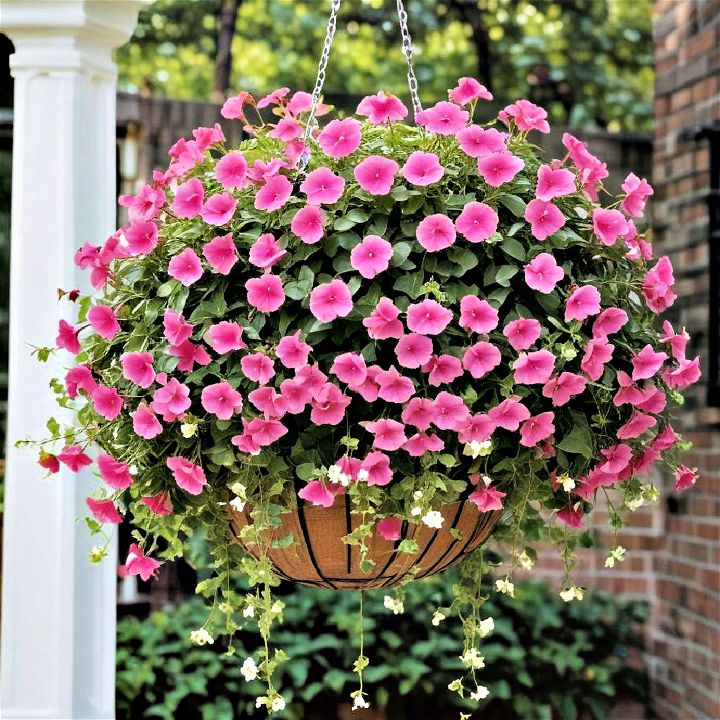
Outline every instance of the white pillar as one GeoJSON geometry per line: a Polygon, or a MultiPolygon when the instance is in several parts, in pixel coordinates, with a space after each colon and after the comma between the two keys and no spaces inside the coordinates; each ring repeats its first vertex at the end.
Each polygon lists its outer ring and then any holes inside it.
{"type": "Polygon", "coordinates": [[[10,67],[15,80],[12,201],[9,396],[2,603],[2,640],[0,664],[0,714],[3,719],[44,718],[55,720],[114,717],[116,570],[114,554],[99,566],[90,566],[87,557],[93,543],[81,518],[86,514],[84,499],[96,484],[91,475],[78,476],[65,471],[43,480],[33,450],[13,448],[16,439],[46,435],[44,424],[49,415],[60,417],[48,387],[49,378],[62,376],[71,359],[64,351],[44,366],[29,357],[28,343],[53,346],[58,316],[56,289],[85,286],[72,262],[73,251],[86,241],[98,245],[113,231],[115,220],[115,113],[116,69],[111,52],[129,39],[144,0],[1,0],[0,29],[16,46],[10,67]]]}

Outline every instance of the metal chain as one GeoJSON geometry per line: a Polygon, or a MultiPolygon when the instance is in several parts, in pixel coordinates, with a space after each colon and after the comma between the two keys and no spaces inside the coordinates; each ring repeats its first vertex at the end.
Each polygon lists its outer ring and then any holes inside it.
{"type": "Polygon", "coordinates": [[[408,16],[404,6],[403,0],[397,0],[397,10],[402,39],[402,51],[406,59],[408,68],[407,75],[407,80],[414,112],[415,115],[422,111],[422,107],[418,93],[418,85],[413,66],[412,40],[410,34],[408,24],[408,16]]]}

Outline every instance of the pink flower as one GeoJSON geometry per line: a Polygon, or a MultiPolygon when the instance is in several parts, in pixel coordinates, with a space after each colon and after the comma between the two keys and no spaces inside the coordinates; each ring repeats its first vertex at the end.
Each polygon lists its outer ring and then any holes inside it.
{"type": "Polygon", "coordinates": [[[225,138],[221,126],[217,123],[215,123],[214,127],[199,127],[194,129],[192,133],[198,147],[203,151],[210,147],[211,145],[224,142],[225,138]]]}
{"type": "Polygon", "coordinates": [[[444,443],[436,434],[428,434],[424,432],[418,432],[410,437],[401,447],[412,457],[420,457],[427,452],[436,452],[441,451],[444,447],[444,443]]]}
{"type": "Polygon", "coordinates": [[[335,500],[335,495],[319,480],[314,480],[310,482],[298,492],[298,496],[307,502],[317,506],[327,507],[331,507],[335,500]]]}
{"type": "Polygon", "coordinates": [[[170,344],[174,346],[180,345],[191,337],[193,330],[193,325],[187,322],[180,313],[170,309],[166,309],[163,317],[164,335],[170,344]]]}
{"type": "Polygon", "coordinates": [[[434,214],[424,218],[418,225],[416,229],[416,238],[423,248],[431,252],[436,252],[444,249],[450,246],[455,242],[456,234],[455,228],[451,220],[446,216],[442,214],[434,214]]]}
{"type": "Polygon", "coordinates": [[[243,373],[249,380],[257,382],[261,385],[265,385],[275,374],[273,361],[264,354],[259,352],[241,357],[241,368],[243,373]]]}
{"type": "MultiPolygon", "coordinates": [[[[277,419],[271,419],[255,418],[245,425],[245,435],[252,441],[251,445],[257,449],[271,445],[273,443],[288,432],[287,428],[277,419]]],[[[236,436],[234,436],[231,440],[234,444],[236,436]]],[[[237,445],[242,448],[243,445],[237,445]]]]}
{"type": "Polygon", "coordinates": [[[58,326],[58,334],[55,340],[57,348],[65,349],[74,354],[79,354],[82,350],[78,337],[79,331],[72,325],[61,319],[58,326]]]}
{"type": "Polygon", "coordinates": [[[404,330],[402,323],[398,318],[400,311],[390,300],[382,297],[372,312],[369,317],[363,319],[363,324],[368,330],[368,335],[373,339],[377,340],[402,337],[404,330]]]}
{"type": "Polygon", "coordinates": [[[308,205],[297,211],[292,220],[291,225],[291,231],[301,239],[305,244],[313,244],[319,241],[323,237],[324,231],[325,214],[320,208],[310,205],[308,205]]]}
{"type": "Polygon", "coordinates": [[[79,444],[65,447],[57,456],[57,459],[69,468],[72,472],[78,472],[84,467],[91,465],[92,461],[79,444]]]}
{"type": "Polygon", "coordinates": [[[202,209],[201,214],[203,221],[209,225],[220,226],[224,225],[229,222],[233,215],[237,205],[237,200],[228,192],[210,196],[205,202],[202,209]]]}
{"type": "Polygon", "coordinates": [[[564,277],[565,273],[563,269],[557,264],[553,256],[548,253],[540,253],[529,263],[525,267],[525,281],[530,288],[544,294],[548,294],[552,292],[558,282],[564,277]]]}
{"type": "Polygon", "coordinates": [[[257,108],[260,109],[267,107],[273,104],[281,104],[286,96],[290,93],[290,89],[286,87],[281,87],[266,95],[257,102],[257,108]]]}
{"type": "Polygon", "coordinates": [[[430,360],[433,350],[432,340],[426,336],[414,333],[410,333],[402,337],[398,342],[395,350],[398,362],[402,367],[411,368],[419,368],[430,360]]]}
{"type": "Polygon", "coordinates": [[[493,99],[493,95],[481,84],[475,79],[471,77],[461,77],[458,81],[457,87],[448,91],[449,98],[458,104],[463,105],[480,99],[489,101],[493,99]]]}
{"type": "Polygon", "coordinates": [[[626,234],[629,229],[628,223],[619,210],[598,208],[593,211],[593,229],[594,233],[601,241],[604,245],[609,246],[614,245],[618,238],[626,234]]]}
{"type": "Polygon", "coordinates": [[[243,403],[241,394],[234,389],[226,380],[221,382],[207,386],[202,390],[201,397],[201,403],[204,409],[209,413],[213,414],[221,420],[228,420],[236,413],[241,411],[243,403]]]}
{"type": "Polygon", "coordinates": [[[172,456],[167,458],[166,463],[167,467],[172,471],[175,481],[179,487],[192,495],[199,495],[207,482],[203,469],[199,466],[179,456],[172,456]]]}
{"type": "Polygon", "coordinates": [[[223,275],[228,275],[238,258],[236,247],[231,234],[226,234],[228,235],[215,237],[203,247],[203,254],[205,258],[214,270],[223,275]]]}
{"type": "Polygon", "coordinates": [[[310,418],[312,423],[318,425],[337,425],[343,420],[347,406],[351,403],[351,399],[343,394],[339,387],[329,382],[323,385],[315,394],[311,399],[311,414],[310,418]]]}
{"type": "Polygon", "coordinates": [[[189,219],[198,216],[202,210],[204,199],[204,187],[201,181],[197,178],[192,178],[185,183],[178,186],[172,203],[170,207],[172,214],[181,219],[189,219]]]}
{"type": "Polygon", "coordinates": [[[106,453],[100,453],[97,459],[98,470],[102,479],[111,487],[118,490],[128,488],[133,482],[133,478],[129,471],[127,464],[116,460],[106,453]]]}
{"type": "Polygon", "coordinates": [[[306,365],[296,370],[295,378],[309,387],[312,392],[316,393],[323,387],[327,380],[327,376],[321,371],[319,369],[317,365],[306,365]]]}
{"type": "Polygon", "coordinates": [[[78,394],[78,390],[82,390],[89,395],[96,388],[96,383],[91,370],[88,365],[77,365],[69,370],[65,377],[66,393],[74,400],[78,394]]]}
{"type": "Polygon", "coordinates": [[[442,333],[451,321],[453,316],[452,311],[444,307],[434,300],[430,299],[426,299],[419,303],[409,305],[407,312],[407,324],[409,329],[413,332],[428,335],[436,335],[442,333]]]}
{"type": "Polygon", "coordinates": [[[206,340],[216,353],[223,354],[248,347],[242,339],[243,327],[236,322],[222,321],[222,322],[211,325],[208,331],[206,340]]]}
{"type": "Polygon", "coordinates": [[[285,250],[282,250],[272,234],[267,233],[258,237],[251,247],[248,259],[250,263],[259,267],[267,271],[278,261],[287,254],[285,250]]]}
{"type": "Polygon", "coordinates": [[[245,91],[242,91],[236,96],[231,97],[226,100],[223,105],[220,112],[221,116],[227,119],[237,119],[245,121],[245,117],[243,108],[244,104],[255,104],[251,94],[245,91]]]}
{"type": "Polygon", "coordinates": [[[94,518],[99,522],[103,524],[119,524],[122,520],[112,499],[105,499],[97,500],[88,496],[86,503],[94,518]]]}
{"type": "Polygon", "coordinates": [[[158,243],[158,226],[153,222],[138,221],[131,224],[124,232],[129,252],[134,255],[146,255],[153,251],[158,243]]]}
{"type": "Polygon", "coordinates": [[[517,431],[521,423],[530,417],[530,411],[523,405],[519,396],[513,396],[503,401],[498,405],[488,411],[487,415],[496,427],[502,428],[511,431],[517,431]]]}
{"type": "Polygon", "coordinates": [[[256,209],[271,212],[279,209],[286,203],[292,192],[293,187],[291,182],[283,175],[276,174],[266,180],[265,184],[259,189],[255,197],[254,205],[256,209]]]}
{"type": "Polygon", "coordinates": [[[131,544],[129,550],[126,562],[123,568],[126,573],[130,575],[139,575],[143,581],[147,581],[156,574],[158,568],[160,567],[161,563],[149,557],[145,556],[143,552],[137,544],[131,544]]]}
{"type": "Polygon", "coordinates": [[[409,378],[399,373],[395,366],[391,366],[386,372],[382,370],[376,374],[374,380],[379,387],[378,397],[388,402],[397,403],[401,404],[408,401],[415,392],[413,381],[409,378]]]}
{"type": "Polygon", "coordinates": [[[485,182],[493,187],[498,187],[503,184],[512,180],[524,167],[524,161],[505,150],[503,150],[481,157],[478,161],[478,170],[480,175],[485,181],[485,182]]]}
{"type": "Polygon", "coordinates": [[[555,431],[554,421],[554,412],[543,412],[524,421],[520,429],[520,444],[526,447],[532,447],[551,436],[555,431]]]}
{"type": "Polygon", "coordinates": [[[378,155],[372,155],[360,162],[354,169],[354,177],[362,189],[373,195],[385,195],[389,193],[394,181],[395,176],[399,170],[399,166],[394,160],[378,155]]]}
{"type": "Polygon", "coordinates": [[[312,349],[310,345],[300,340],[300,329],[292,335],[281,338],[276,348],[276,354],[281,363],[287,368],[301,368],[307,364],[308,356],[312,349]]]}
{"type": "Polygon", "coordinates": [[[604,371],[604,366],[612,357],[614,350],[614,346],[607,342],[607,338],[594,338],[589,341],[585,347],[583,359],[581,361],[581,370],[593,381],[597,381],[602,375],[604,371]]]}
{"type": "Polygon", "coordinates": [[[644,210],[647,197],[654,195],[653,189],[645,178],[640,179],[634,173],[630,173],[626,178],[621,187],[626,194],[621,204],[621,208],[631,217],[642,217],[644,210]]]}
{"type": "Polygon", "coordinates": [[[462,375],[463,371],[461,361],[453,355],[443,354],[438,356],[434,355],[421,368],[423,372],[429,373],[428,378],[429,384],[436,387],[451,382],[462,375]]]}
{"type": "Polygon", "coordinates": [[[251,278],[244,284],[247,291],[247,302],[261,312],[266,313],[270,313],[279,309],[283,304],[285,300],[285,294],[283,290],[282,282],[278,276],[268,273],[259,278],[251,278]]]}
{"type": "Polygon", "coordinates": [[[439,429],[460,431],[466,426],[470,418],[470,413],[462,398],[446,391],[441,391],[434,400],[434,404],[435,416],[432,423],[439,429]]]}
{"type": "Polygon", "coordinates": [[[252,405],[265,415],[265,419],[278,419],[284,416],[288,408],[288,403],[287,399],[273,388],[268,386],[263,386],[252,391],[248,394],[248,398],[252,405]]]}
{"type": "Polygon", "coordinates": [[[123,405],[123,400],[114,387],[109,387],[102,385],[98,385],[92,392],[91,397],[95,411],[109,421],[116,419],[121,413],[123,405]]]}
{"type": "Polygon", "coordinates": [[[485,129],[477,125],[471,125],[464,128],[457,133],[456,137],[462,151],[469,156],[475,158],[479,158],[487,156],[493,153],[506,150],[506,146],[507,134],[494,129],[485,129]]]}
{"type": "Polygon", "coordinates": [[[540,350],[521,354],[518,359],[514,361],[513,365],[515,382],[521,384],[543,384],[548,381],[551,376],[554,369],[555,357],[552,353],[546,350],[540,350]]]}
{"type": "Polygon", "coordinates": [[[460,327],[472,332],[483,334],[487,334],[496,328],[498,323],[498,312],[485,300],[481,300],[477,297],[468,295],[461,299],[460,307],[461,311],[459,323],[460,327]]]}
{"type": "Polygon", "coordinates": [[[426,398],[412,397],[403,410],[401,416],[402,421],[407,424],[416,427],[421,430],[427,430],[430,426],[435,418],[436,413],[434,401],[426,398]]]}
{"type": "Polygon", "coordinates": [[[507,123],[510,116],[514,119],[518,129],[524,132],[535,129],[542,133],[550,133],[550,128],[546,119],[547,113],[544,109],[527,100],[521,99],[512,104],[507,106],[500,112],[498,116],[502,121],[507,123]]]}
{"type": "Polygon", "coordinates": [[[486,414],[482,414],[478,413],[470,417],[467,424],[458,432],[458,440],[463,443],[479,442],[483,442],[491,437],[496,428],[494,421],[486,414]]]}
{"type": "Polygon", "coordinates": [[[390,467],[390,459],[385,453],[378,451],[372,451],[366,456],[361,465],[361,469],[368,473],[367,484],[372,485],[383,486],[387,485],[392,481],[393,473],[390,467]]]}
{"type": "Polygon", "coordinates": [[[148,184],[144,184],[140,190],[136,195],[121,195],[118,200],[119,205],[128,208],[128,217],[131,223],[137,220],[152,220],[157,216],[166,202],[166,194],[162,188],[155,188],[148,184]]]}
{"type": "Polygon", "coordinates": [[[532,199],[527,206],[524,215],[525,220],[531,224],[531,233],[537,240],[542,241],[552,235],[565,225],[565,218],[561,211],[551,202],[545,201],[538,199],[532,199]]]}
{"type": "Polygon", "coordinates": [[[538,170],[537,178],[536,197],[541,200],[545,201],[549,201],[555,198],[569,195],[575,192],[575,177],[573,173],[567,169],[561,168],[556,169],[551,166],[543,165],[538,170]]]}
{"type": "Polygon", "coordinates": [[[358,115],[366,116],[374,124],[380,124],[400,120],[407,116],[408,111],[406,106],[396,97],[381,91],[375,95],[364,97],[359,104],[356,111],[358,115]]]}
{"type": "Polygon", "coordinates": [[[599,291],[592,285],[585,285],[577,288],[566,301],[565,316],[565,321],[574,320],[583,321],[593,315],[597,315],[600,311],[600,303],[601,297],[599,291]]]}
{"type": "Polygon", "coordinates": [[[699,356],[691,360],[685,359],[680,360],[677,369],[667,369],[663,374],[663,380],[669,387],[677,389],[683,389],[698,381],[701,376],[700,361],[699,356]]]}
{"type": "Polygon", "coordinates": [[[186,410],[190,407],[191,403],[189,396],[189,387],[181,383],[176,378],[171,378],[165,385],[154,392],[152,401],[150,407],[156,413],[161,415],[166,422],[171,422],[182,418],[186,410]]]}
{"type": "Polygon", "coordinates": [[[672,356],[679,361],[684,360],[687,344],[691,338],[684,328],[681,333],[675,333],[672,324],[666,320],[662,326],[664,335],[659,336],[660,342],[670,345],[672,356]]]}
{"type": "Polygon", "coordinates": [[[410,154],[401,171],[404,178],[412,184],[419,186],[427,186],[435,183],[443,177],[444,173],[444,169],[440,163],[437,154],[417,151],[410,154]]]}
{"type": "Polygon", "coordinates": [[[600,450],[606,461],[598,467],[602,472],[616,474],[622,472],[629,464],[632,458],[632,450],[626,443],[622,443],[600,450]]]}
{"type": "Polygon", "coordinates": [[[225,188],[229,190],[243,187],[246,180],[248,165],[244,155],[240,152],[230,152],[219,159],[215,167],[215,176],[219,183],[225,188]]]}
{"type": "Polygon", "coordinates": [[[491,487],[487,487],[483,484],[475,491],[468,496],[468,500],[474,503],[480,512],[488,512],[503,509],[502,499],[507,494],[491,487]]]}
{"type": "Polygon", "coordinates": [[[203,346],[194,344],[190,341],[186,341],[177,346],[171,346],[168,351],[170,355],[180,358],[176,368],[182,371],[191,372],[196,364],[203,366],[209,365],[212,359],[203,346]]]}
{"type": "Polygon", "coordinates": [[[203,272],[202,266],[199,258],[192,248],[187,247],[179,254],[171,258],[168,268],[168,274],[186,286],[190,286],[202,276],[203,272]]]}
{"type": "Polygon", "coordinates": [[[643,348],[632,360],[633,369],[632,380],[634,381],[651,378],[659,371],[668,356],[664,351],[655,352],[650,344],[646,344],[643,348]]]}
{"type": "Polygon", "coordinates": [[[133,429],[135,434],[148,440],[152,439],[162,433],[162,426],[152,409],[146,403],[141,403],[135,411],[129,413],[133,420],[133,429]]]}
{"type": "Polygon", "coordinates": [[[586,387],[586,381],[584,377],[570,372],[562,372],[560,375],[550,379],[544,386],[542,392],[543,396],[550,399],[554,406],[561,406],[567,403],[571,397],[582,393],[586,387]]]}
{"type": "Polygon", "coordinates": [[[116,334],[121,330],[115,312],[111,307],[104,305],[95,305],[88,310],[87,318],[93,330],[101,337],[107,340],[112,340],[116,334]]]}
{"type": "Polygon", "coordinates": [[[498,217],[496,212],[489,206],[482,202],[471,201],[465,205],[462,211],[455,222],[456,229],[472,243],[482,242],[494,235],[497,230],[498,224],[498,217]]]}
{"type": "Polygon", "coordinates": [[[350,292],[345,282],[340,279],[335,279],[329,282],[318,285],[310,293],[310,311],[316,319],[324,323],[331,322],[338,317],[345,317],[351,312],[353,305],[350,292]]]}
{"type": "Polygon", "coordinates": [[[365,382],[367,375],[367,369],[365,361],[362,356],[354,352],[348,352],[336,356],[331,366],[330,373],[336,376],[341,381],[351,386],[360,386],[365,382]]]}
{"type": "Polygon", "coordinates": [[[381,519],[377,524],[376,529],[379,535],[386,540],[393,541],[401,539],[402,519],[395,517],[381,519]]]}
{"type": "Polygon", "coordinates": [[[642,293],[649,309],[655,313],[661,313],[673,304],[677,296],[672,290],[675,281],[671,262],[667,256],[663,256],[658,261],[655,266],[648,271],[644,279],[642,287],[642,293]]]}
{"type": "Polygon", "coordinates": [[[534,319],[521,318],[510,322],[503,328],[503,335],[507,338],[510,345],[517,351],[525,350],[532,346],[540,336],[541,332],[541,328],[540,323],[534,319]]]}
{"type": "Polygon", "coordinates": [[[691,469],[684,465],[680,465],[675,472],[675,483],[674,490],[677,492],[684,490],[692,486],[696,483],[698,477],[696,468],[691,469]]]}
{"type": "Polygon", "coordinates": [[[324,127],[317,139],[318,143],[326,155],[333,158],[341,158],[349,155],[357,150],[360,145],[361,139],[361,124],[353,118],[348,118],[341,120],[333,120],[324,127]]]}
{"type": "Polygon", "coordinates": [[[446,101],[440,101],[431,108],[416,113],[415,118],[417,124],[425,126],[431,132],[442,135],[454,135],[466,125],[469,118],[469,113],[454,103],[446,101]]]}
{"type": "Polygon", "coordinates": [[[356,392],[368,402],[373,402],[378,398],[380,387],[376,381],[377,375],[383,371],[378,365],[368,366],[365,381],[359,385],[354,385],[349,388],[354,392],[356,392]]]}
{"type": "Polygon", "coordinates": [[[612,307],[604,310],[600,313],[594,322],[592,328],[592,333],[594,338],[606,337],[619,331],[628,321],[627,313],[619,308],[612,307]]]}
{"type": "Polygon", "coordinates": [[[556,516],[563,524],[576,529],[583,526],[583,517],[584,513],[582,507],[578,506],[579,507],[572,507],[564,508],[557,512],[556,516]]]}
{"type": "Polygon", "coordinates": [[[394,420],[385,419],[374,422],[367,422],[361,423],[368,431],[374,435],[373,447],[383,450],[392,451],[396,450],[402,447],[407,440],[405,433],[405,426],[394,420]]]}
{"type": "Polygon", "coordinates": [[[343,193],[345,185],[345,180],[340,176],[336,174],[326,167],[319,167],[308,174],[300,186],[300,190],[306,194],[309,203],[314,204],[332,204],[338,201],[343,193]]]}
{"type": "Polygon", "coordinates": [[[501,360],[501,354],[497,347],[486,341],[481,341],[466,349],[463,356],[462,363],[463,368],[469,372],[475,378],[481,378],[500,364],[501,360]]]}
{"type": "Polygon", "coordinates": [[[281,118],[269,134],[271,137],[282,140],[284,142],[289,143],[299,137],[303,132],[303,127],[295,118],[289,117],[281,118]]]}
{"type": "Polygon", "coordinates": [[[617,438],[622,440],[629,439],[633,439],[641,436],[644,432],[657,424],[656,418],[635,410],[630,419],[617,430],[617,438]]]}
{"type": "Polygon", "coordinates": [[[358,244],[351,250],[350,261],[353,268],[359,272],[362,277],[369,279],[388,269],[390,260],[393,254],[392,244],[377,235],[368,235],[358,244]]]}
{"type": "Polygon", "coordinates": [[[153,366],[153,357],[151,353],[147,352],[129,352],[123,354],[120,359],[123,370],[123,376],[140,387],[147,388],[152,384],[155,378],[155,372],[153,366]]]}
{"type": "Polygon", "coordinates": [[[47,470],[51,474],[59,473],[60,468],[60,463],[56,455],[42,451],[37,461],[40,466],[47,470]]]}
{"type": "Polygon", "coordinates": [[[279,174],[280,170],[291,166],[280,158],[274,158],[267,162],[259,159],[254,161],[252,165],[248,170],[248,177],[255,182],[260,183],[264,183],[273,177],[279,174]]]}

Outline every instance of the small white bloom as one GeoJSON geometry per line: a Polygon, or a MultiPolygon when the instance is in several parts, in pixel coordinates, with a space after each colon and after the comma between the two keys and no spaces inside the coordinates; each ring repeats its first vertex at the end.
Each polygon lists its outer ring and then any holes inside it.
{"type": "MultiPolygon", "coordinates": [[[[252,657],[247,657],[244,661],[241,667],[240,671],[247,682],[251,681],[256,679],[258,675],[258,669],[256,663],[252,657]]],[[[268,698],[265,698],[265,704],[266,704],[268,698]]],[[[261,707],[258,704],[257,707],[261,707]]]]}
{"type": "Polygon", "coordinates": [[[357,474],[358,480],[361,481],[367,481],[369,478],[369,472],[365,469],[360,469],[357,474]]]}
{"type": "Polygon", "coordinates": [[[495,585],[497,591],[504,594],[514,598],[514,583],[506,578],[496,580],[495,585]]]}
{"type": "Polygon", "coordinates": [[[660,497],[660,493],[658,489],[651,485],[643,485],[642,488],[643,498],[649,502],[657,502],[660,497]]]}
{"type": "Polygon", "coordinates": [[[413,497],[417,500],[421,499],[423,496],[423,492],[419,490],[418,490],[413,493],[413,497]]]}
{"type": "Polygon", "coordinates": [[[182,423],[181,426],[181,434],[186,438],[190,438],[196,434],[198,425],[195,423],[182,423]]]}
{"type": "Polygon", "coordinates": [[[245,508],[246,502],[239,497],[236,497],[230,500],[229,504],[232,508],[238,512],[243,512],[244,508],[245,508]]]}
{"type": "Polygon", "coordinates": [[[485,667],[484,657],[479,652],[477,648],[473,647],[466,651],[459,659],[468,667],[475,669],[480,669],[485,667]]]}
{"type": "Polygon", "coordinates": [[[480,621],[478,627],[478,632],[481,638],[483,638],[492,633],[495,627],[494,620],[491,616],[480,621]]]}
{"type": "Polygon", "coordinates": [[[457,692],[462,695],[463,689],[462,680],[463,679],[459,678],[452,681],[448,684],[448,689],[453,692],[457,692]]]}
{"type": "Polygon", "coordinates": [[[106,557],[107,553],[103,547],[94,544],[90,552],[89,557],[91,563],[96,564],[102,561],[106,557]]]}
{"type": "Polygon", "coordinates": [[[611,550],[609,555],[605,561],[605,567],[609,568],[613,568],[616,562],[623,562],[625,558],[626,550],[623,546],[617,546],[615,549],[611,550]]]}
{"type": "Polygon", "coordinates": [[[261,708],[259,707],[267,706],[268,699],[267,696],[258,696],[256,699],[256,708],[261,708]]]}
{"type": "Polygon", "coordinates": [[[438,529],[442,527],[444,520],[442,515],[439,511],[433,510],[429,511],[423,516],[422,521],[425,525],[429,527],[438,529]]]}
{"type": "Polygon", "coordinates": [[[564,602],[570,602],[574,600],[583,600],[584,596],[584,590],[577,586],[572,586],[560,592],[559,595],[564,602]]]}
{"type": "Polygon", "coordinates": [[[271,607],[271,613],[272,613],[276,615],[281,614],[284,608],[284,603],[278,600],[276,600],[271,607]]]}
{"type": "Polygon", "coordinates": [[[253,618],[255,613],[255,610],[253,605],[248,603],[243,610],[243,613],[242,613],[245,618],[253,618]]]}
{"type": "Polygon", "coordinates": [[[395,615],[404,614],[404,606],[403,602],[392,597],[388,595],[384,595],[384,607],[389,610],[391,610],[395,615]]]}
{"type": "Polygon", "coordinates": [[[491,477],[483,473],[482,478],[483,482],[487,488],[488,487],[492,484],[493,481],[491,477]]]}
{"type": "Polygon", "coordinates": [[[524,569],[529,570],[534,566],[534,562],[532,558],[528,555],[526,551],[524,551],[517,556],[517,561],[520,566],[524,569]]]}
{"type": "Polygon", "coordinates": [[[214,639],[205,628],[201,628],[190,632],[190,638],[192,642],[200,646],[213,643],[214,639]]]}
{"type": "Polygon", "coordinates": [[[132,476],[137,475],[139,471],[137,465],[133,464],[128,468],[128,470],[129,474],[134,475],[132,476]]]}
{"type": "Polygon", "coordinates": [[[422,509],[416,506],[411,509],[411,516],[416,517],[422,514],[422,509]]]}
{"type": "Polygon", "coordinates": [[[218,605],[218,609],[223,613],[226,614],[230,614],[234,611],[233,610],[232,606],[227,602],[222,602],[218,605]]]}
{"type": "Polygon", "coordinates": [[[570,477],[567,473],[565,473],[557,477],[557,481],[563,488],[567,492],[569,492],[576,487],[575,480],[570,477]]]}
{"type": "Polygon", "coordinates": [[[489,455],[492,450],[493,444],[491,440],[487,440],[483,441],[471,441],[470,443],[466,444],[463,450],[463,454],[468,455],[474,459],[489,455]]]}
{"type": "Polygon", "coordinates": [[[625,505],[629,510],[633,512],[642,506],[645,501],[641,495],[640,497],[625,499],[625,505]]]}
{"type": "Polygon", "coordinates": [[[337,465],[333,465],[329,468],[327,476],[328,481],[334,484],[338,484],[346,488],[350,483],[351,479],[350,475],[344,473],[341,467],[337,465]]]}
{"type": "Polygon", "coordinates": [[[271,712],[279,712],[285,709],[286,703],[282,696],[278,696],[273,699],[271,706],[271,712]]]}
{"type": "Polygon", "coordinates": [[[440,610],[436,610],[433,615],[432,620],[432,625],[436,627],[440,625],[440,623],[446,619],[446,615],[441,612],[440,610]]]}
{"type": "Polygon", "coordinates": [[[486,687],[481,685],[477,685],[477,688],[475,692],[471,692],[470,695],[471,699],[477,702],[486,699],[489,695],[489,689],[486,687]]]}
{"type": "Polygon", "coordinates": [[[361,709],[367,709],[371,706],[364,698],[360,691],[355,692],[350,695],[353,699],[353,704],[352,709],[353,711],[361,709]]]}

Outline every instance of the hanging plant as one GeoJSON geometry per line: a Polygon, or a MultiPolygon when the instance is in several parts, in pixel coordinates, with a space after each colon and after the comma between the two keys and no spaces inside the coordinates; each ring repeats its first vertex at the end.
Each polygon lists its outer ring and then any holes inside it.
{"type": "MultiPolygon", "coordinates": [[[[80,408],[72,426],[48,423],[59,452],[41,451],[40,464],[56,473],[62,463],[75,472],[93,462],[87,450],[99,445],[96,463],[104,488],[88,501],[91,530],[129,518],[136,540],[121,571],[149,579],[162,562],[181,556],[199,528],[207,534],[217,574],[197,587],[213,601],[209,623],[192,634],[198,644],[256,620],[266,648],[261,658],[245,658],[240,671],[246,679],[265,678],[268,690],[257,702],[273,713],[285,704],[271,677],[284,652],[270,650],[270,629],[282,619],[283,604],[271,591],[283,579],[334,589],[400,588],[384,602],[392,612],[402,612],[402,586],[464,560],[452,608],[438,608],[431,621],[436,626],[453,610],[461,616],[466,635],[461,655],[469,674],[449,687],[483,700],[481,639],[492,630],[492,619],[480,619],[480,577],[492,566],[480,547],[491,532],[506,545],[508,560],[495,588],[512,596],[514,569],[534,564],[533,541],[557,540],[568,571],[561,595],[567,600],[583,597],[571,579],[579,529],[599,498],[613,488],[612,525],[621,528],[620,507],[633,509],[659,495],[647,477],[657,462],[672,470],[679,490],[695,482],[695,472],[679,464],[679,452],[689,447],[670,426],[670,409],[683,401],[679,391],[700,378],[699,360],[685,358],[688,336],[659,317],[676,300],[669,258],[652,259],[652,247],[635,225],[652,190],[645,180],[629,174],[618,197],[603,188],[607,168],[575,137],[564,134],[565,158],[543,161],[528,137],[550,131],[544,110],[524,99],[508,105],[487,125],[473,124],[476,105],[492,96],[474,79],[462,78],[446,100],[422,111],[409,73],[416,125],[405,124],[409,109],[397,98],[382,92],[362,100],[354,117],[334,118],[317,128],[314,118],[332,110],[320,102],[323,66],[313,95],[282,88],[257,101],[248,92],[229,98],[222,117],[242,122],[249,137],[236,148],[227,148],[220,127],[197,129],[170,149],[171,164],[135,195],[120,198],[130,221],[101,246],[85,245],[74,255],[77,266],[88,270],[98,297],[63,295],[78,306],[78,324],[61,320],[56,345],[77,356],[64,381],[53,383],[61,405],[80,408]],[[233,577],[245,574],[254,592],[239,595],[233,577]]],[[[368,663],[361,642],[355,708],[367,707],[361,673],[368,663]]],[[[615,547],[607,564],[623,560],[624,548],[615,547]]],[[[94,561],[106,555],[105,545],[93,551],[94,561]]]]}

